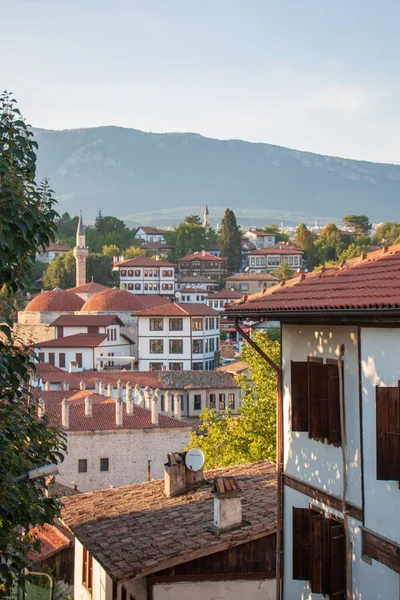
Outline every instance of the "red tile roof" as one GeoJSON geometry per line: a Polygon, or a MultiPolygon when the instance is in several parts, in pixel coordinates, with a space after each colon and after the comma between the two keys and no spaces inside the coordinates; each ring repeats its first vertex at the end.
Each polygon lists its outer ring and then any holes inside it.
{"type": "Polygon", "coordinates": [[[280,279],[270,274],[264,273],[245,273],[239,273],[226,278],[225,280],[226,282],[245,281],[272,281],[278,283],[280,279]]]}
{"type": "Polygon", "coordinates": [[[143,226],[138,228],[139,229],[141,229],[144,233],[152,235],[161,235],[161,236],[165,234],[165,232],[166,231],[155,228],[153,227],[143,226]]]}
{"type": "Polygon", "coordinates": [[[383,249],[364,255],[337,266],[319,270],[280,284],[230,305],[227,309],[227,313],[254,311],[275,314],[288,314],[292,311],[341,311],[381,309],[387,311],[400,308],[400,244],[387,249],[383,249]]]}
{"type": "Polygon", "coordinates": [[[99,284],[95,282],[90,282],[77,287],[70,288],[67,290],[76,293],[90,293],[94,294],[110,288],[101,284],[99,284]]]}
{"type": "Polygon", "coordinates": [[[155,268],[176,267],[176,264],[171,263],[164,261],[154,259],[143,256],[140,256],[129,259],[123,261],[114,263],[113,267],[123,268],[130,267],[144,267],[155,268]]]}
{"type": "Polygon", "coordinates": [[[249,256],[258,255],[302,255],[303,251],[298,248],[292,248],[278,247],[274,246],[272,247],[264,248],[256,250],[249,252],[249,256]]]}
{"type": "Polygon", "coordinates": [[[50,243],[48,246],[44,247],[42,246],[39,248],[40,252],[56,251],[61,252],[67,252],[72,251],[72,248],[68,247],[64,245],[60,245],[56,243],[50,243]]]}
{"type": "Polygon", "coordinates": [[[73,335],[41,342],[34,344],[35,348],[51,348],[49,347],[62,348],[70,347],[79,348],[93,348],[99,346],[101,342],[107,338],[106,334],[99,334],[81,333],[73,335]]]}
{"type": "Polygon", "coordinates": [[[151,242],[149,243],[145,243],[140,246],[141,248],[146,250],[157,249],[163,249],[168,250],[173,248],[173,246],[160,242],[151,242]]]}
{"type": "Polygon", "coordinates": [[[25,309],[26,312],[45,312],[49,311],[58,312],[70,312],[79,311],[85,302],[78,296],[72,292],[65,290],[60,290],[56,289],[49,291],[43,292],[34,297],[28,304],[25,309]]]}
{"type": "Polygon", "coordinates": [[[86,548],[115,579],[123,581],[139,575],[143,576],[157,571],[226,549],[275,532],[277,497],[275,464],[267,462],[252,463],[205,472],[206,482],[196,489],[175,497],[167,498],[164,494],[164,482],[159,480],[73,496],[63,499],[62,519],[86,548]],[[222,534],[213,530],[213,512],[214,500],[211,494],[213,479],[219,476],[233,476],[242,492],[243,521],[241,527],[222,534]]]}
{"type": "Polygon", "coordinates": [[[181,288],[178,290],[177,291],[181,293],[188,294],[202,294],[204,295],[208,293],[208,291],[203,288],[197,287],[189,287],[185,288],[181,288]]]}
{"type": "Polygon", "coordinates": [[[211,294],[207,296],[207,300],[228,299],[236,299],[240,298],[244,295],[233,290],[222,290],[211,294]]]}
{"type": "Polygon", "coordinates": [[[66,373],[65,372],[64,370],[49,363],[43,362],[39,363],[37,363],[35,368],[36,374],[37,376],[41,376],[47,374],[57,374],[61,375],[66,373]]]}
{"type": "Polygon", "coordinates": [[[115,387],[119,379],[125,384],[129,381],[134,387],[137,383],[142,387],[148,386],[154,388],[159,387],[160,382],[158,378],[158,372],[154,371],[119,371],[103,370],[101,371],[89,371],[70,373],[64,371],[60,373],[46,373],[42,375],[42,381],[56,384],[68,381],[70,386],[70,390],[79,390],[80,381],[85,381],[87,389],[95,389],[95,383],[97,380],[102,381],[107,385],[111,382],[115,387]]]}
{"type": "Polygon", "coordinates": [[[81,312],[131,312],[145,309],[156,305],[163,304],[167,301],[166,298],[156,295],[136,295],[126,291],[115,288],[102,291],[88,299],[81,308],[81,312]]]}
{"type": "Polygon", "coordinates": [[[200,303],[187,303],[169,302],[169,303],[140,312],[136,315],[139,317],[166,316],[175,316],[179,317],[194,316],[219,316],[219,312],[204,304],[200,303]]]}
{"type": "Polygon", "coordinates": [[[178,262],[184,262],[182,261],[189,262],[194,260],[201,261],[212,261],[223,262],[227,261],[227,257],[216,256],[212,254],[205,251],[199,251],[201,252],[196,252],[185,256],[178,259],[178,262]]]}
{"type": "Polygon", "coordinates": [[[124,324],[117,315],[83,315],[62,315],[52,322],[50,326],[101,326],[105,327],[115,323],[122,325],[124,324]]]}
{"type": "Polygon", "coordinates": [[[31,552],[28,557],[32,562],[39,563],[48,559],[64,549],[74,545],[74,536],[69,529],[57,521],[56,521],[54,525],[47,524],[30,529],[29,533],[36,539],[40,540],[41,545],[40,550],[31,552]]]}

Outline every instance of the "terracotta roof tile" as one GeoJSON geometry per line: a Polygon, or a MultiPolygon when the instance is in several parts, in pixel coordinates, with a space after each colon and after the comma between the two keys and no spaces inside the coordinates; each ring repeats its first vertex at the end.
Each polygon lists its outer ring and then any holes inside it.
{"type": "Polygon", "coordinates": [[[25,309],[26,312],[44,312],[48,311],[59,312],[68,312],[79,311],[85,302],[78,296],[71,291],[54,289],[50,291],[43,292],[34,297],[28,304],[25,309]]]}
{"type": "Polygon", "coordinates": [[[206,261],[210,261],[225,262],[227,261],[227,257],[216,256],[208,252],[200,251],[201,252],[196,252],[185,256],[178,259],[178,262],[183,262],[181,261],[189,262],[193,260],[206,261]]]}
{"type": "Polygon", "coordinates": [[[171,263],[164,261],[159,260],[150,258],[143,256],[139,256],[131,259],[127,259],[123,261],[119,262],[113,264],[113,267],[123,268],[130,267],[151,267],[155,268],[176,267],[176,264],[171,263]]]}
{"type": "Polygon", "coordinates": [[[266,281],[279,282],[279,278],[276,277],[270,274],[264,273],[249,273],[239,273],[229,277],[225,279],[226,282],[245,281],[266,281]]]}
{"type": "Polygon", "coordinates": [[[48,559],[64,549],[74,545],[74,537],[69,529],[57,521],[54,525],[46,524],[43,526],[39,526],[32,528],[29,532],[34,538],[39,540],[41,544],[40,551],[34,551],[29,554],[29,559],[37,563],[41,562],[48,559]]]}
{"type": "Polygon", "coordinates": [[[67,246],[51,242],[49,245],[44,247],[42,246],[39,248],[40,252],[56,251],[61,252],[69,252],[73,249],[67,246]]]}
{"type": "Polygon", "coordinates": [[[249,252],[249,256],[258,255],[302,255],[303,251],[298,248],[291,247],[287,248],[272,246],[273,247],[264,248],[249,252]]]}
{"type": "Polygon", "coordinates": [[[233,290],[223,290],[207,295],[207,299],[211,300],[216,299],[214,300],[221,299],[230,299],[228,300],[241,298],[244,295],[233,290]]]}
{"type": "Polygon", "coordinates": [[[123,323],[117,315],[87,315],[84,314],[80,315],[62,315],[52,322],[50,326],[101,326],[105,327],[110,325],[116,323],[123,325],[123,323]]]}
{"type": "Polygon", "coordinates": [[[118,379],[122,381],[125,386],[128,381],[134,387],[137,383],[142,387],[148,386],[156,389],[159,385],[158,372],[154,371],[118,371],[104,370],[100,371],[87,371],[74,373],[70,373],[63,371],[59,373],[44,373],[42,376],[42,382],[61,383],[68,380],[71,390],[79,390],[80,381],[85,380],[87,389],[95,389],[95,383],[97,380],[102,381],[107,385],[111,383],[116,386],[118,379]]]}
{"type": "Polygon", "coordinates": [[[146,309],[148,307],[163,304],[168,301],[166,298],[156,295],[136,295],[126,291],[115,288],[110,288],[96,294],[87,300],[81,308],[81,312],[128,312],[146,309]]]}
{"type": "Polygon", "coordinates": [[[152,235],[164,235],[166,232],[163,230],[152,227],[144,226],[140,227],[137,229],[141,229],[144,233],[152,235]]]}
{"type": "Polygon", "coordinates": [[[176,497],[166,498],[163,492],[165,483],[161,480],[132,485],[65,498],[62,519],[84,545],[115,579],[122,581],[138,575],[150,574],[173,564],[189,561],[193,557],[217,552],[218,548],[244,543],[263,533],[273,533],[276,529],[276,510],[277,500],[275,463],[260,462],[249,465],[242,465],[205,472],[206,481],[201,487],[176,497]],[[219,476],[234,477],[243,494],[243,526],[221,535],[213,530],[213,508],[214,500],[211,495],[212,479],[219,476]]]}
{"type": "Polygon", "coordinates": [[[90,282],[77,287],[70,288],[66,291],[70,291],[76,293],[90,293],[94,294],[105,290],[110,288],[101,284],[99,284],[95,282],[90,282]]]}
{"type": "Polygon", "coordinates": [[[146,250],[157,249],[163,249],[168,250],[173,248],[174,247],[170,245],[162,242],[152,242],[148,243],[145,243],[140,246],[141,248],[146,250]]]}
{"type": "Polygon", "coordinates": [[[41,376],[47,374],[58,374],[57,377],[66,373],[65,372],[64,370],[56,366],[49,363],[44,362],[42,363],[43,362],[36,364],[35,369],[36,375],[40,377],[41,376]]]}
{"type": "Polygon", "coordinates": [[[176,316],[180,317],[191,316],[219,316],[220,313],[205,304],[199,303],[187,303],[169,302],[163,305],[136,313],[139,317],[162,316],[176,316]]]}
{"type": "Polygon", "coordinates": [[[93,348],[99,346],[101,342],[107,338],[106,334],[101,334],[82,333],[36,343],[34,346],[38,348],[47,348],[51,347],[62,348],[70,347],[83,348],[93,348]]]}

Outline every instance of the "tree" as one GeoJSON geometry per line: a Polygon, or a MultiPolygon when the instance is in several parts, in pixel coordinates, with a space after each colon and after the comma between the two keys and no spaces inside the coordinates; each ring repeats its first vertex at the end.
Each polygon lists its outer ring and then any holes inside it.
{"type": "Polygon", "coordinates": [[[285,262],[281,262],[279,266],[274,270],[273,275],[278,278],[286,281],[292,279],[294,275],[293,269],[285,262]]]}
{"type": "Polygon", "coordinates": [[[47,270],[48,264],[42,261],[35,261],[32,266],[30,273],[30,282],[28,288],[29,290],[33,290],[38,288],[42,284],[37,284],[36,281],[42,278],[47,270]]]}
{"type": "Polygon", "coordinates": [[[229,272],[237,272],[241,269],[242,259],[241,234],[238,227],[235,216],[232,210],[226,208],[221,224],[219,240],[219,246],[221,255],[228,258],[227,267],[229,272]]]}
{"type": "Polygon", "coordinates": [[[74,287],[76,284],[76,262],[72,252],[73,251],[61,254],[54,259],[49,265],[43,279],[43,285],[45,289],[52,289],[57,288],[66,289],[74,287]]]}
{"type": "Polygon", "coordinates": [[[268,226],[266,226],[260,231],[264,231],[267,233],[271,233],[275,235],[275,241],[276,243],[283,242],[288,242],[290,238],[288,234],[281,232],[276,224],[272,224],[268,226]]]}
{"type": "Polygon", "coordinates": [[[68,212],[64,212],[62,215],[55,220],[55,224],[57,229],[57,240],[62,243],[72,247],[75,245],[77,227],[78,223],[78,215],[71,218],[68,212]]]}
{"type": "MultiPolygon", "coordinates": [[[[363,244],[361,239],[356,241],[349,245],[347,249],[343,251],[339,258],[340,261],[343,261],[358,257],[363,253],[368,251],[370,245],[369,241],[363,244]]],[[[370,238],[365,238],[368,239],[370,238]]]]}
{"type": "Polygon", "coordinates": [[[118,273],[112,271],[113,264],[112,257],[98,253],[89,253],[87,260],[87,280],[89,281],[93,280],[97,283],[108,286],[112,286],[118,283],[118,273]]]}
{"type": "MultiPolygon", "coordinates": [[[[3,307],[0,347],[0,427],[0,595],[7,596],[14,581],[21,577],[22,570],[26,565],[26,556],[34,544],[28,532],[30,527],[52,522],[59,513],[60,505],[58,500],[46,496],[47,484],[43,479],[29,480],[23,477],[28,471],[61,460],[65,445],[56,428],[50,425],[47,416],[38,419],[38,403],[30,391],[28,369],[35,369],[31,350],[13,344],[11,322],[9,316],[13,306],[3,307]]],[[[29,284],[29,275],[40,246],[47,245],[55,239],[55,215],[53,194],[46,181],[38,187],[35,181],[37,143],[33,139],[33,134],[23,119],[12,96],[4,92],[0,99],[0,286],[6,286],[7,293],[17,294],[29,284]]]]}
{"type": "MultiPolygon", "coordinates": [[[[274,460],[276,456],[276,406],[277,398],[276,373],[252,347],[246,344],[241,354],[241,359],[249,365],[249,376],[241,375],[235,377],[244,394],[237,415],[233,415],[230,410],[218,412],[214,409],[206,409],[201,416],[200,435],[193,432],[190,439],[189,448],[199,447],[204,453],[206,469],[253,462],[264,459],[274,460]]],[[[253,339],[277,365],[280,361],[280,350],[279,343],[271,340],[265,331],[259,331],[252,334],[253,339]]]]}
{"type": "Polygon", "coordinates": [[[207,236],[206,231],[201,224],[200,217],[196,215],[190,215],[185,217],[184,221],[180,223],[175,230],[165,232],[165,239],[168,244],[174,247],[174,254],[175,258],[181,257],[191,252],[201,251],[207,244],[207,236]]]}
{"type": "Polygon", "coordinates": [[[107,245],[103,246],[102,250],[102,254],[109,256],[112,260],[113,256],[118,257],[121,255],[121,251],[116,245],[112,244],[111,245],[107,245]]]}
{"type": "Polygon", "coordinates": [[[321,255],[323,255],[325,261],[337,261],[340,254],[351,242],[350,236],[343,235],[334,223],[330,223],[321,230],[319,237],[316,242],[316,244],[321,250],[321,255]]]}
{"type": "Polygon", "coordinates": [[[368,217],[364,214],[356,215],[350,214],[342,218],[344,224],[354,235],[358,235],[362,237],[366,237],[371,229],[371,224],[368,217]]]}
{"type": "Polygon", "coordinates": [[[312,248],[316,238],[315,234],[309,230],[305,224],[301,223],[297,228],[295,236],[296,242],[301,250],[308,251],[312,248]]]}
{"type": "Polygon", "coordinates": [[[140,256],[146,256],[146,251],[139,246],[129,246],[124,252],[124,259],[134,258],[140,256]]]}
{"type": "Polygon", "coordinates": [[[375,241],[378,243],[388,244],[392,244],[399,238],[400,234],[400,223],[394,222],[385,222],[377,227],[375,235],[375,241]]]}

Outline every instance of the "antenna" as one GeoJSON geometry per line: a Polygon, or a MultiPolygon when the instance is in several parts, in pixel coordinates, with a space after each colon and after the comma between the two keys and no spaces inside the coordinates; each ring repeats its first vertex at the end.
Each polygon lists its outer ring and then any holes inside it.
{"type": "Polygon", "coordinates": [[[204,465],[205,460],[204,455],[202,451],[198,449],[191,449],[186,453],[185,460],[185,464],[188,469],[192,471],[197,471],[201,470],[204,465]]]}

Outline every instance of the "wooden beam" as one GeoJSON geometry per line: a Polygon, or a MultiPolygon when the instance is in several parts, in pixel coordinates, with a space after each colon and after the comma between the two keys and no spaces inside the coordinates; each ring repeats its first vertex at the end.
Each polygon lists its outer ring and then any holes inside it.
{"type": "Polygon", "coordinates": [[[279,376],[281,372],[281,368],[272,361],[268,356],[252,339],[244,330],[240,327],[238,319],[235,319],[235,326],[234,326],[236,330],[246,341],[269,365],[279,376]]]}
{"type": "Polygon", "coordinates": [[[362,554],[383,564],[400,575],[400,545],[381,536],[365,528],[362,528],[362,554]]]}
{"type": "Polygon", "coordinates": [[[186,575],[160,576],[154,575],[147,578],[149,583],[152,585],[159,583],[191,582],[212,581],[223,581],[246,580],[256,580],[275,579],[276,575],[275,569],[274,571],[247,573],[224,573],[202,574],[186,575]]]}
{"type": "MultiPolygon", "coordinates": [[[[287,474],[283,474],[283,484],[316,500],[341,512],[342,512],[342,499],[334,495],[321,490],[292,476],[287,474]]],[[[346,501],[346,506],[349,516],[363,523],[363,513],[362,509],[346,501]]]]}

